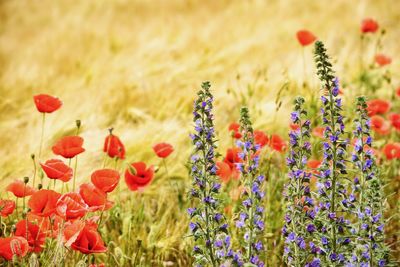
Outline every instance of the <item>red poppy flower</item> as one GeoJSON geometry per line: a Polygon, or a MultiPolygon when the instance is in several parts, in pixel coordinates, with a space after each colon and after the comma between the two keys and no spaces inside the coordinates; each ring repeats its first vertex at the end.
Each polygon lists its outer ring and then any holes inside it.
{"type": "Polygon", "coordinates": [[[23,181],[15,180],[6,187],[6,191],[12,192],[16,197],[21,198],[23,197],[32,195],[36,190],[33,188],[25,184],[23,181]]]}
{"type": "Polygon", "coordinates": [[[99,263],[101,264],[90,264],[89,267],[105,267],[105,264],[103,263],[99,263]]]}
{"type": "Polygon", "coordinates": [[[125,153],[126,153],[124,145],[121,141],[118,136],[114,135],[111,132],[106,138],[104,144],[103,151],[107,153],[109,157],[113,158],[116,157],[120,159],[125,159],[125,153]]]}
{"type": "Polygon", "coordinates": [[[399,86],[396,90],[396,94],[399,98],[400,96],[400,88],[399,86]]]}
{"type": "Polygon", "coordinates": [[[62,103],[58,98],[45,94],[34,95],[34,100],[37,110],[42,113],[51,113],[57,110],[62,106],[62,103]]]}
{"type": "Polygon", "coordinates": [[[155,145],[154,144],[153,149],[157,156],[161,158],[165,158],[167,157],[174,151],[173,146],[167,143],[159,143],[155,145]]]}
{"type": "Polygon", "coordinates": [[[105,210],[107,210],[111,208],[113,204],[113,202],[107,200],[107,194],[96,187],[92,184],[88,183],[85,183],[81,185],[79,189],[79,193],[83,199],[85,203],[89,206],[90,211],[105,210]]]}
{"type": "Polygon", "coordinates": [[[371,128],[376,132],[382,135],[386,135],[390,133],[390,123],[383,118],[383,117],[376,115],[371,117],[371,128]]]}
{"type": "Polygon", "coordinates": [[[107,250],[101,237],[97,230],[97,225],[95,226],[91,223],[85,223],[85,225],[79,232],[76,239],[71,245],[72,249],[79,251],[84,254],[101,253],[106,252],[107,250]]]}
{"type": "Polygon", "coordinates": [[[285,140],[283,139],[278,135],[273,134],[271,137],[269,145],[272,149],[277,151],[280,152],[284,152],[287,146],[285,140]]]}
{"type": "Polygon", "coordinates": [[[2,217],[6,217],[14,212],[14,211],[16,207],[16,203],[14,201],[10,200],[0,200],[0,214],[2,217]]]}
{"type": "Polygon", "coordinates": [[[383,66],[390,64],[392,61],[393,60],[389,57],[383,54],[377,54],[375,57],[375,61],[378,65],[382,67],[383,66]]]}
{"type": "Polygon", "coordinates": [[[394,113],[393,113],[389,115],[389,119],[392,125],[395,129],[400,131],[400,114],[394,113]]]}
{"type": "Polygon", "coordinates": [[[383,152],[388,160],[396,159],[400,158],[400,143],[387,143],[383,148],[383,152]]]}
{"type": "Polygon", "coordinates": [[[321,138],[325,137],[324,136],[325,127],[322,127],[318,126],[316,127],[312,130],[312,134],[317,137],[321,138]]]}
{"type": "Polygon", "coordinates": [[[39,225],[41,232],[42,232],[47,236],[53,238],[57,237],[58,233],[58,231],[61,227],[60,226],[64,223],[64,219],[59,216],[55,214],[51,215],[51,219],[50,221],[50,217],[43,217],[35,214],[31,212],[30,211],[27,215],[27,220],[32,223],[38,225],[39,225]]]}
{"type": "Polygon", "coordinates": [[[231,133],[231,136],[236,139],[240,139],[242,136],[242,134],[240,132],[240,124],[235,122],[233,122],[229,125],[228,129],[231,133]]]}
{"type": "Polygon", "coordinates": [[[85,151],[86,150],[82,147],[84,140],[79,136],[66,136],[59,140],[52,148],[54,154],[59,155],[65,158],[72,158],[81,153],[85,151]]]}
{"type": "Polygon", "coordinates": [[[227,149],[226,155],[223,161],[227,164],[228,164],[231,169],[232,170],[236,170],[236,163],[240,163],[242,161],[239,156],[239,154],[241,151],[239,148],[235,147],[233,148],[231,148],[227,149]]]}
{"type": "Polygon", "coordinates": [[[293,123],[292,122],[289,126],[291,130],[296,131],[300,129],[300,126],[297,124],[293,123]]]}
{"type": "Polygon", "coordinates": [[[24,220],[20,220],[16,225],[15,237],[16,236],[18,236],[26,238],[28,242],[29,246],[29,251],[36,253],[38,253],[42,251],[44,243],[45,243],[46,234],[40,229],[39,225],[31,223],[30,221],[24,220]]]}
{"type": "Polygon", "coordinates": [[[98,188],[105,193],[112,192],[118,184],[120,177],[120,175],[118,171],[111,169],[100,169],[102,170],[97,170],[92,173],[91,178],[92,183],[98,188]]]}
{"type": "Polygon", "coordinates": [[[31,210],[32,213],[39,216],[46,216],[44,217],[50,216],[55,213],[56,210],[56,206],[57,202],[61,195],[53,190],[41,189],[33,194],[30,198],[28,202],[28,206],[31,210]]]}
{"type": "Polygon", "coordinates": [[[319,168],[322,162],[321,160],[310,159],[309,161],[308,159],[307,166],[307,167],[311,169],[315,169],[319,168]]]}
{"type": "Polygon", "coordinates": [[[58,199],[56,206],[56,210],[58,215],[66,219],[67,220],[75,219],[83,217],[88,211],[89,209],[88,205],[84,202],[84,200],[81,195],[75,192],[71,192],[63,195],[58,199]]]}
{"type": "Polygon", "coordinates": [[[45,172],[48,178],[53,179],[58,179],[64,182],[67,182],[72,178],[73,174],[73,170],[68,165],[64,164],[61,160],[57,159],[49,159],[51,160],[47,160],[44,164],[40,163],[44,172],[45,172]]]}
{"type": "Polygon", "coordinates": [[[317,38],[316,37],[314,34],[307,30],[301,30],[296,33],[296,36],[299,42],[302,46],[306,46],[311,44],[315,42],[317,38]]]}
{"type": "Polygon", "coordinates": [[[0,256],[9,261],[12,260],[14,255],[18,257],[23,257],[28,253],[29,247],[28,241],[25,238],[17,236],[12,236],[14,237],[0,238],[0,256]]]}
{"type": "Polygon", "coordinates": [[[154,170],[153,165],[146,169],[146,164],[143,162],[136,162],[131,164],[129,168],[125,171],[125,181],[127,185],[130,190],[135,191],[142,187],[144,187],[150,183],[153,178],[154,174],[154,170]]]}
{"type": "Polygon", "coordinates": [[[371,18],[367,18],[363,20],[361,24],[361,32],[364,33],[374,33],[378,30],[379,26],[377,22],[373,19],[371,18]]]}
{"type": "Polygon", "coordinates": [[[63,231],[63,242],[65,246],[69,247],[74,243],[85,226],[85,222],[81,220],[73,220],[75,221],[70,221],[66,222],[63,231]]]}
{"type": "Polygon", "coordinates": [[[263,131],[259,130],[255,130],[254,133],[254,140],[255,144],[260,145],[262,147],[264,147],[267,143],[268,145],[269,140],[267,136],[263,131]]]}
{"type": "Polygon", "coordinates": [[[391,106],[390,102],[380,99],[372,99],[374,100],[369,100],[367,103],[367,107],[368,115],[371,116],[378,114],[384,114],[389,111],[389,110],[391,106]]]}
{"type": "Polygon", "coordinates": [[[220,177],[223,182],[227,183],[231,177],[232,175],[232,171],[230,167],[227,163],[221,161],[217,161],[219,162],[216,162],[217,169],[216,174],[220,177]]]}

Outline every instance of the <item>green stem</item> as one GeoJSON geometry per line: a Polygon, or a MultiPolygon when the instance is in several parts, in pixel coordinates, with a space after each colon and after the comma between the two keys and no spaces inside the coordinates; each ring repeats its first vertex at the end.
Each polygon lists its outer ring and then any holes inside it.
{"type": "Polygon", "coordinates": [[[47,113],[42,113],[42,119],[41,134],[40,142],[39,151],[38,158],[40,161],[42,149],[43,144],[44,134],[45,118],[45,114],[47,113]]]}
{"type": "Polygon", "coordinates": [[[75,160],[74,168],[73,181],[73,191],[75,191],[76,181],[76,175],[78,160],[78,155],[76,155],[75,160]]]}

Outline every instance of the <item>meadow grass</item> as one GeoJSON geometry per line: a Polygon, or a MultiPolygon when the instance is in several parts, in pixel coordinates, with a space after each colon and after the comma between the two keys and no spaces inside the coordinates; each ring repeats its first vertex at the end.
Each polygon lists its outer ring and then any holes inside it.
{"type": "MultiPolygon", "coordinates": [[[[255,128],[271,133],[287,134],[291,104],[295,95],[316,100],[320,85],[315,74],[311,48],[305,48],[306,70],[303,70],[302,50],[295,39],[296,31],[303,28],[309,29],[325,42],[334,60],[338,76],[343,80],[350,102],[355,93],[351,84],[359,74],[360,21],[367,16],[375,17],[387,32],[382,39],[383,51],[395,58],[390,67],[394,81],[398,82],[399,60],[395,57],[400,54],[399,40],[400,3],[394,0],[374,1],[234,1],[191,1],[175,0],[155,2],[151,1],[66,1],[20,1],[2,0],[0,4],[0,110],[1,145],[0,154],[0,185],[3,189],[10,180],[32,175],[31,153],[37,153],[39,147],[41,116],[35,111],[32,96],[39,93],[47,93],[58,96],[64,103],[62,109],[46,118],[44,158],[51,158],[50,146],[60,137],[73,132],[76,118],[82,120],[82,135],[87,152],[79,156],[78,181],[87,181],[92,170],[101,167],[103,161],[102,144],[109,127],[113,127],[127,147],[127,159],[118,165],[122,171],[128,162],[143,161],[160,166],[156,180],[141,193],[129,192],[122,181],[121,193],[111,196],[117,203],[102,231],[110,252],[98,258],[110,258],[109,264],[129,265],[128,260],[145,265],[176,264],[183,267],[190,264],[190,239],[186,238],[188,221],[185,210],[188,205],[186,195],[190,182],[185,165],[191,149],[188,135],[191,129],[192,103],[201,81],[210,79],[216,100],[215,119],[221,154],[230,144],[228,123],[238,120],[240,105],[247,104],[252,111],[255,128]],[[163,140],[174,145],[176,151],[167,159],[169,176],[151,149],[152,145],[163,140]]],[[[365,61],[372,62],[376,46],[369,45],[363,52],[365,61]]],[[[275,225],[273,236],[279,238],[280,217],[270,224],[275,225]]],[[[385,85],[378,90],[381,96],[390,96],[390,85],[385,85]]],[[[280,256],[274,255],[270,266],[281,262],[280,256]]],[[[280,191],[271,189],[279,203],[280,191]]],[[[275,177],[281,187],[285,177],[275,177]]],[[[73,263],[80,257],[75,253],[73,263]]]]}

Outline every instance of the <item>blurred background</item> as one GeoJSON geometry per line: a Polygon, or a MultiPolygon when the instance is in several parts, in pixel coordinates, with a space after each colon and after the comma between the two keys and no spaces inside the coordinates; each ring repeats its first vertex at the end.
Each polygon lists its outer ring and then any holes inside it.
{"type": "MultiPolygon", "coordinates": [[[[58,137],[73,129],[76,119],[82,119],[86,150],[80,160],[86,163],[79,169],[90,169],[101,160],[100,149],[108,128],[112,126],[128,148],[128,160],[155,160],[150,146],[159,141],[168,141],[177,148],[175,168],[181,169],[189,146],[187,138],[190,128],[192,101],[202,81],[210,79],[216,98],[217,128],[226,132],[228,123],[237,119],[241,103],[253,102],[256,114],[256,125],[266,131],[281,131],[288,121],[287,108],[294,94],[300,94],[303,77],[302,49],[295,38],[296,30],[308,29],[325,42],[334,60],[339,77],[349,77],[357,57],[360,35],[360,21],[365,17],[374,17],[387,32],[383,39],[385,52],[393,56],[399,54],[400,4],[397,0],[371,1],[275,1],[185,1],[181,0],[155,1],[100,0],[78,1],[59,0],[25,1],[1,0],[0,5],[0,115],[1,139],[0,184],[4,185],[5,180],[26,175],[31,165],[30,154],[38,150],[40,135],[41,116],[35,109],[32,98],[33,94],[46,93],[57,96],[65,103],[61,110],[47,117],[45,133],[45,155],[51,156],[49,149],[58,137]],[[282,102],[282,109],[276,112],[277,102],[282,102]]],[[[305,48],[306,65],[309,82],[318,90],[318,83],[314,74],[311,46],[305,48]]],[[[399,61],[394,60],[392,68],[398,71],[399,61]]]]}

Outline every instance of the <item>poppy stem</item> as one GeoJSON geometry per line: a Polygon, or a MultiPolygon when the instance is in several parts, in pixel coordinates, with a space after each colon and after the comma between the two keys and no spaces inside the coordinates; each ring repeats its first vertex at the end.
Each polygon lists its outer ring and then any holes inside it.
{"type": "Polygon", "coordinates": [[[107,153],[104,153],[104,156],[102,168],[105,168],[107,160],[107,153]]]}
{"type": "Polygon", "coordinates": [[[33,188],[35,188],[35,182],[37,169],[36,166],[35,156],[33,153],[31,156],[33,164],[34,171],[33,174],[33,188]]]}
{"type": "Polygon", "coordinates": [[[306,79],[307,75],[306,68],[305,50],[305,49],[302,45],[302,55],[303,71],[303,87],[307,86],[306,85],[306,79]]]}
{"type": "Polygon", "coordinates": [[[42,158],[41,157],[41,153],[43,144],[44,134],[45,118],[45,114],[47,113],[42,113],[42,121],[41,132],[41,136],[39,150],[38,159],[42,158]]]}
{"type": "Polygon", "coordinates": [[[169,174],[166,162],[165,158],[162,159],[162,160],[166,173],[167,177],[169,177],[169,174]]]}
{"type": "Polygon", "coordinates": [[[76,175],[78,160],[78,154],[75,158],[74,170],[73,179],[73,191],[75,191],[76,181],[76,175]]]}
{"type": "Polygon", "coordinates": [[[17,218],[19,216],[18,209],[18,198],[17,196],[15,203],[16,201],[16,209],[15,207],[16,213],[17,218]]]}
{"type": "Polygon", "coordinates": [[[114,168],[116,171],[117,169],[117,167],[118,157],[115,157],[114,168]]]}

